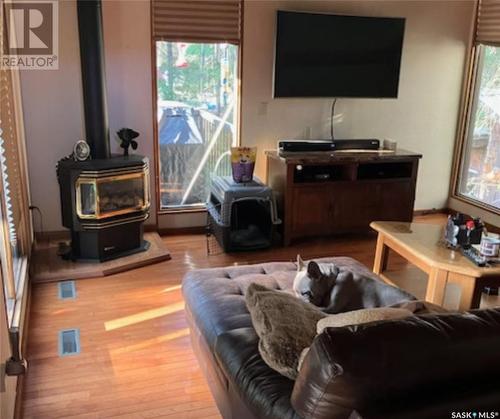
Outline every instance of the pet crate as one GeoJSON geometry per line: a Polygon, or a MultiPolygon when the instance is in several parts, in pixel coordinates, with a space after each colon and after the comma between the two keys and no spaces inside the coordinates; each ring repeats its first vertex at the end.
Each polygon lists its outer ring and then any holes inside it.
{"type": "Polygon", "coordinates": [[[260,249],[270,247],[272,243],[276,225],[282,223],[277,216],[276,203],[272,189],[262,183],[255,178],[252,182],[244,183],[237,183],[229,176],[216,176],[211,180],[210,195],[207,205],[208,213],[208,230],[216,239],[225,252],[260,249]]]}

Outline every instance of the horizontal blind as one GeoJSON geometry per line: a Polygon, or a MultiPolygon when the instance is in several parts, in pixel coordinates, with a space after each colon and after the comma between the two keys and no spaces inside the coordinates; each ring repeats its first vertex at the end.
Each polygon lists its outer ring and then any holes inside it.
{"type": "Polygon", "coordinates": [[[476,40],[477,43],[500,46],[500,0],[480,0],[477,19],[476,40]]]}
{"type": "Polygon", "coordinates": [[[152,0],[152,10],[153,36],[156,40],[173,41],[212,42],[225,42],[239,45],[241,37],[242,0],[152,0]]]}
{"type": "Polygon", "coordinates": [[[22,225],[22,191],[21,176],[15,116],[15,111],[10,70],[2,69],[0,71],[0,167],[3,184],[4,196],[7,212],[6,216],[8,223],[11,242],[14,246],[17,241],[17,236],[16,227],[22,225]]]}
{"type": "MultiPolygon", "coordinates": [[[[15,299],[21,290],[17,288],[23,279],[24,272],[19,266],[29,254],[31,248],[32,234],[29,212],[29,202],[27,180],[27,170],[24,137],[23,115],[20,99],[19,71],[11,69],[1,68],[0,73],[0,217],[2,221],[0,228],[0,260],[2,279],[6,285],[6,294],[9,299],[15,299]]],[[[7,42],[4,9],[0,13],[0,37],[2,42],[7,42]]]]}
{"type": "Polygon", "coordinates": [[[18,226],[22,225],[22,206],[19,198],[22,195],[14,193],[16,189],[20,188],[19,160],[17,150],[17,140],[13,100],[11,75],[9,70],[1,69],[0,76],[0,190],[1,215],[3,219],[3,224],[1,229],[3,246],[0,250],[3,280],[6,281],[7,298],[14,299],[16,295],[15,278],[13,266],[14,249],[18,249],[18,226]]]}
{"type": "Polygon", "coordinates": [[[0,158],[1,180],[3,184],[3,198],[6,204],[5,209],[9,211],[6,217],[8,222],[11,244],[16,251],[16,255],[28,255],[31,249],[31,225],[30,221],[26,157],[25,153],[24,144],[23,117],[19,102],[19,80],[15,77],[14,70],[6,69],[0,69],[0,158]]]}

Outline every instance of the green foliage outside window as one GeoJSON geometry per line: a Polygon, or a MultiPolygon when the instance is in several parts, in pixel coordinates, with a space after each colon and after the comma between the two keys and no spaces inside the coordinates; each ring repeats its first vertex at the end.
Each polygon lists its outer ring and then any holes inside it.
{"type": "Polygon", "coordinates": [[[230,64],[237,62],[237,47],[229,44],[208,44],[198,43],[194,44],[167,42],[157,42],[157,56],[158,72],[157,76],[159,100],[164,100],[181,102],[193,107],[206,109],[221,117],[234,91],[235,66],[230,64]]]}

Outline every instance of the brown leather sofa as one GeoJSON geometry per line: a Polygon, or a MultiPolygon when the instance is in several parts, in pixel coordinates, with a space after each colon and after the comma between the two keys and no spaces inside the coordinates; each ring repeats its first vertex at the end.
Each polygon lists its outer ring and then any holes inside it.
{"type": "MultiPolygon", "coordinates": [[[[332,419],[355,418],[414,419],[451,418],[453,412],[500,412],[500,310],[478,310],[463,314],[422,315],[402,320],[381,322],[358,326],[328,329],[316,338],[295,383],[266,366],[258,351],[258,340],[245,304],[244,295],[249,284],[256,282],[274,289],[291,290],[296,268],[294,263],[269,263],[256,265],[198,270],[188,273],[182,282],[193,346],[222,416],[227,419],[268,418],[305,418],[332,419]]],[[[350,258],[324,259],[373,277],[378,278],[362,265],[350,258]]]]}

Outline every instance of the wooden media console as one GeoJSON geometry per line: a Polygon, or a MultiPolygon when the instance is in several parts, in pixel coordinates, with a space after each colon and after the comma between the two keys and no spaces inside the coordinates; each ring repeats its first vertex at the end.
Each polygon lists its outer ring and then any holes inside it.
{"type": "Polygon", "coordinates": [[[283,230],[284,244],[288,245],[295,239],[369,230],[369,226],[372,221],[411,221],[413,217],[418,162],[423,155],[403,150],[391,152],[383,151],[278,153],[277,151],[267,151],[267,183],[275,192],[280,216],[283,221],[283,230]]]}

